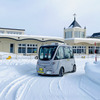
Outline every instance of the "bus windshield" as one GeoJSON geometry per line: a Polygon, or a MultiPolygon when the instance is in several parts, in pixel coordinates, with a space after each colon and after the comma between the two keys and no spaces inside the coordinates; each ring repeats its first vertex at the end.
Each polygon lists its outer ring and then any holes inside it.
{"type": "Polygon", "coordinates": [[[40,46],[39,55],[39,59],[42,60],[51,60],[53,57],[56,50],[57,46],[42,46],[41,48],[40,46]]]}

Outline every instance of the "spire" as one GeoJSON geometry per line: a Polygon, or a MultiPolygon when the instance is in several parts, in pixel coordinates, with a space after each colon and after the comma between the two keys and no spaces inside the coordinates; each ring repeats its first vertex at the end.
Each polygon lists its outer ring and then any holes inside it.
{"type": "Polygon", "coordinates": [[[74,12],[73,17],[74,15],[74,21],[76,21],[76,14],[74,12]]]}
{"type": "Polygon", "coordinates": [[[73,14],[74,18],[74,20],[69,27],[70,28],[78,27],[81,28],[81,27],[76,20],[76,14],[73,14]]]}

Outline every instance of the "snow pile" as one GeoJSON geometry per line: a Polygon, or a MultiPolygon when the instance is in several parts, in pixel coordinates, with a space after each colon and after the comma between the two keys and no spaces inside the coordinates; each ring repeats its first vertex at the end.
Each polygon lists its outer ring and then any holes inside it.
{"type": "MultiPolygon", "coordinates": [[[[0,62],[0,100],[90,100],[99,99],[100,90],[99,85],[100,84],[96,81],[95,83],[94,79],[89,78],[89,75],[84,75],[85,73],[84,68],[85,64],[88,60],[88,62],[93,62],[94,58],[75,58],[75,60],[77,67],[77,71],[74,73],[68,73],[63,76],[64,77],[52,76],[41,76],[37,74],[36,70],[36,66],[37,60],[33,58],[29,59],[27,56],[26,59],[22,59],[25,57],[21,56],[20,55],[21,59],[9,59],[11,60],[1,59],[0,62]],[[94,81],[91,81],[92,80],[94,81]]],[[[87,67],[91,65],[88,63],[86,65],[87,67]]],[[[87,73],[91,71],[89,69],[87,73]]],[[[2,56],[4,56],[4,52],[3,55],[1,52],[2,56]]],[[[13,57],[15,56],[16,58],[16,55],[13,55],[13,57]]]]}
{"type": "Polygon", "coordinates": [[[85,66],[85,75],[81,78],[80,87],[82,89],[89,94],[92,98],[96,100],[100,100],[100,62],[95,62],[97,63],[93,62],[95,63],[86,63],[85,66]]]}
{"type": "Polygon", "coordinates": [[[4,52],[0,52],[0,59],[7,59],[10,55],[11,57],[11,59],[34,59],[35,56],[32,55],[28,56],[23,56],[23,54],[16,54],[4,52]]]}
{"type": "Polygon", "coordinates": [[[90,78],[90,79],[98,84],[100,84],[100,62],[96,62],[98,63],[86,63],[85,68],[85,73],[88,78],[90,78]]]}

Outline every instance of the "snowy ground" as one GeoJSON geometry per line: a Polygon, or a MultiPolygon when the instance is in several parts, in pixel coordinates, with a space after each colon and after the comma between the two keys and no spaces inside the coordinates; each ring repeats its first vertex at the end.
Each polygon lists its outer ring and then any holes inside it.
{"type": "MultiPolygon", "coordinates": [[[[84,82],[85,72],[84,67],[86,62],[93,62],[94,60],[94,58],[75,58],[76,63],[77,67],[77,71],[74,73],[68,73],[63,76],[64,77],[52,76],[38,76],[36,72],[36,65],[37,61],[34,59],[14,59],[8,60],[4,59],[0,60],[0,100],[94,100],[94,99],[96,100],[96,98],[91,96],[91,95],[84,90],[86,89],[81,87],[83,86],[82,82],[84,82]]],[[[85,87],[87,87],[86,84],[85,87]]],[[[91,88],[93,88],[92,85],[91,88]]],[[[99,92],[100,94],[100,91],[99,92]]]]}

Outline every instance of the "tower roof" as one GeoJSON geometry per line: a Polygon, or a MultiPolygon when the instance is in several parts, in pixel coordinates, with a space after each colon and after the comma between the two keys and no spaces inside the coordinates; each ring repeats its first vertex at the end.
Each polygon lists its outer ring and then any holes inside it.
{"type": "Polygon", "coordinates": [[[74,14],[74,20],[69,27],[69,28],[80,27],[81,29],[81,27],[76,20],[76,14],[74,14]]]}

